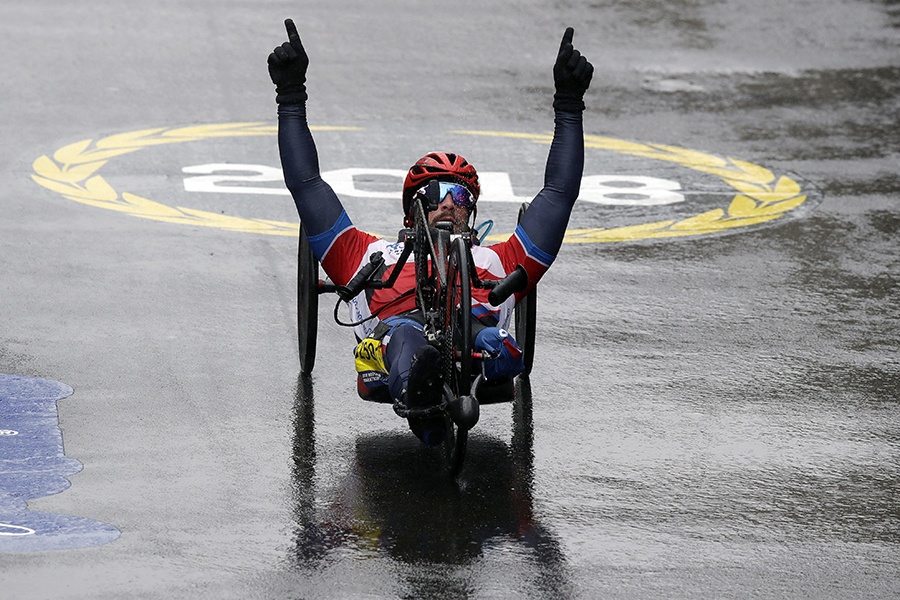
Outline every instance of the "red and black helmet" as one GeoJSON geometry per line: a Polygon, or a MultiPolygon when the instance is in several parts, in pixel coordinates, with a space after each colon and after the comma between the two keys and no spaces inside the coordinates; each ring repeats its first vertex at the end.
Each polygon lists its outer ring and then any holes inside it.
{"type": "Polygon", "coordinates": [[[404,183],[402,196],[404,215],[409,218],[414,194],[432,180],[453,182],[465,186],[472,194],[476,202],[480,194],[480,187],[476,170],[467,160],[458,154],[441,152],[431,152],[419,159],[409,170],[404,183]]]}

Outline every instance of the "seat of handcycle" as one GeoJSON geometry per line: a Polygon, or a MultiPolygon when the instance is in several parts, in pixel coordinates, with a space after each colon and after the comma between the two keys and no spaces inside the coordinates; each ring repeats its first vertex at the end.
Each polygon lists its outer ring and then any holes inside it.
{"type": "MultiPolygon", "coordinates": [[[[482,381],[476,388],[476,399],[480,405],[512,402],[515,397],[515,388],[513,380],[509,379],[505,381],[491,382],[482,381]]],[[[392,404],[393,400],[386,385],[370,388],[365,384],[360,375],[357,375],[357,391],[360,398],[367,401],[392,404]]]]}

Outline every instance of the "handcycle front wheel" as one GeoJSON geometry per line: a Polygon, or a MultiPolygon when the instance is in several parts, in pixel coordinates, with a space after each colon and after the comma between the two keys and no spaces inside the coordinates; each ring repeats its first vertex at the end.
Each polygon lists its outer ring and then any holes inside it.
{"type": "Polygon", "coordinates": [[[443,445],[443,450],[448,474],[452,477],[456,477],[461,472],[465,459],[467,444],[468,430],[457,427],[449,416],[445,417],[446,436],[443,445]]]}
{"type": "Polygon", "coordinates": [[[450,383],[453,393],[457,396],[470,394],[472,379],[472,364],[473,360],[471,278],[468,250],[464,238],[457,238],[452,242],[447,262],[447,289],[444,307],[444,328],[447,333],[444,340],[444,354],[446,369],[445,378],[450,383]]]}
{"type": "Polygon", "coordinates": [[[310,375],[315,365],[316,348],[318,305],[319,264],[310,246],[308,237],[302,224],[299,231],[297,287],[297,325],[299,357],[302,374],[310,375]]]}
{"type": "MultiPolygon", "coordinates": [[[[457,237],[451,244],[447,261],[447,287],[443,305],[444,315],[444,338],[443,357],[445,368],[445,380],[448,385],[448,391],[458,402],[460,397],[469,396],[471,392],[472,377],[473,349],[472,345],[471,278],[467,240],[457,237]]],[[[451,475],[456,476],[462,468],[466,453],[468,429],[455,424],[448,414],[446,418],[448,435],[445,440],[445,450],[451,475]]]]}

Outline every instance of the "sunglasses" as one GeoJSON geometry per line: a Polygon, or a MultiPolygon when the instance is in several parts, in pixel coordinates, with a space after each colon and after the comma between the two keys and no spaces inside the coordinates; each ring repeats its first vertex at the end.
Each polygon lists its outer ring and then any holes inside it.
{"type": "MultiPolygon", "coordinates": [[[[440,196],[439,194],[440,201],[443,201],[449,193],[453,202],[456,206],[472,209],[475,205],[476,200],[470,191],[465,186],[450,182],[439,182],[440,196]]],[[[426,198],[428,197],[428,185],[419,189],[416,193],[426,198]]]]}

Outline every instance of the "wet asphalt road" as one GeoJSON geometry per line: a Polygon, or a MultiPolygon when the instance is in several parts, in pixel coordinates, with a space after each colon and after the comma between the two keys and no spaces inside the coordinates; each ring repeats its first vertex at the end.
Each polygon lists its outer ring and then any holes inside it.
{"type": "MultiPolygon", "coordinates": [[[[195,2],[151,4],[41,1],[0,7],[3,190],[0,205],[0,373],[60,380],[75,391],[58,404],[66,455],[84,464],[65,492],[29,500],[28,511],[90,518],[122,532],[116,541],[66,550],[17,552],[11,535],[0,535],[0,583],[4,598],[56,598],[570,597],[574,598],[731,597],[887,598],[900,596],[900,451],[898,279],[900,63],[897,4],[886,0],[799,2],[678,1],[466,3],[465,7],[427,8],[412,2],[265,3],[195,2]],[[539,184],[545,149],[447,133],[464,129],[542,133],[550,129],[551,64],[563,27],[576,26],[575,42],[597,67],[585,118],[586,133],[735,157],[797,178],[810,197],[803,209],[763,226],[687,238],[626,243],[567,244],[540,287],[537,359],[531,379],[519,382],[517,404],[484,408],[459,485],[435,477],[436,458],[423,451],[388,408],[359,402],[353,390],[350,334],[329,323],[330,306],[322,306],[318,364],[311,380],[298,377],[294,300],[295,238],[152,220],[73,201],[33,181],[35,159],[77,142],[147,129],[239,122],[274,123],[274,101],[264,64],[287,15],[295,18],[310,54],[310,111],[314,124],[361,128],[360,132],[317,132],[323,168],[401,167],[433,146],[457,143],[490,171],[507,171],[526,191],[539,184]]],[[[211,138],[122,156],[104,167],[110,185],[162,202],[233,215],[252,210],[265,220],[291,221],[293,208],[285,195],[188,194],[182,185],[185,166],[224,162],[278,166],[274,137],[211,138]]],[[[627,169],[701,188],[708,180],[659,165],[588,152],[586,174],[627,169]]],[[[378,227],[386,205],[349,197],[348,211],[369,227],[378,227]]],[[[621,209],[578,206],[573,225],[623,218],[621,209]]],[[[493,218],[509,223],[513,212],[496,203],[493,218]]]]}

